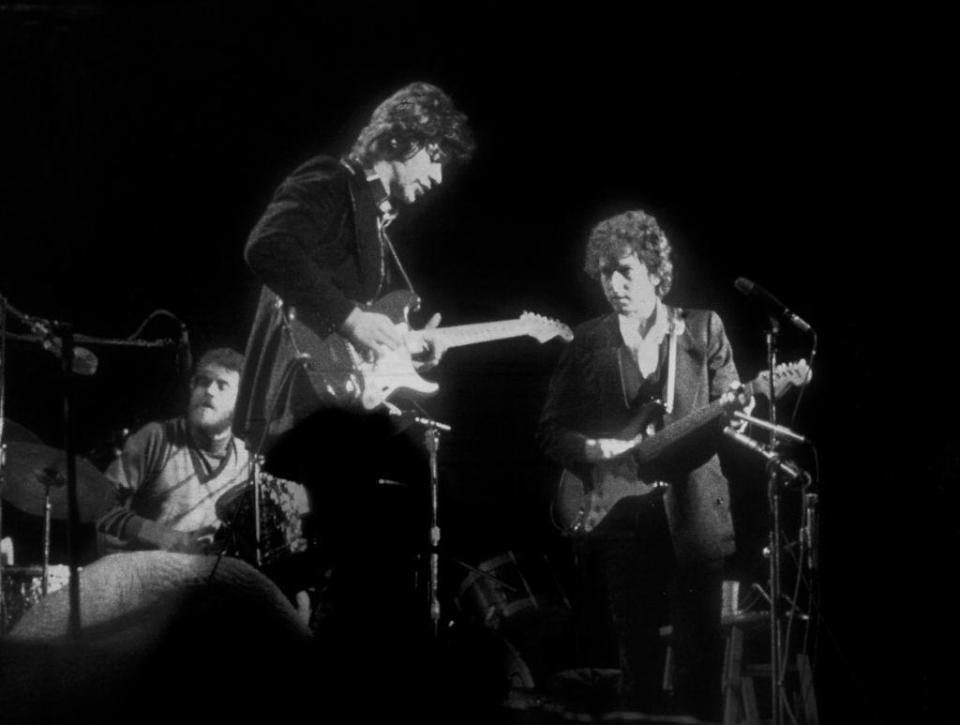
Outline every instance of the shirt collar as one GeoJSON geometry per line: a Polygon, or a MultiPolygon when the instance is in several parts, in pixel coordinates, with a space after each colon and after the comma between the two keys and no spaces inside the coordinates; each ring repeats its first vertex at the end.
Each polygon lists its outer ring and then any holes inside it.
{"type": "Polygon", "coordinates": [[[635,347],[640,344],[647,345],[659,345],[670,329],[668,310],[661,300],[657,298],[653,314],[655,321],[645,337],[641,337],[635,319],[617,314],[617,322],[624,341],[629,347],[635,347]]]}
{"type": "Polygon", "coordinates": [[[386,187],[382,179],[375,171],[362,168],[359,164],[345,160],[340,160],[353,174],[363,174],[374,203],[378,210],[382,222],[389,223],[397,216],[397,211],[389,195],[386,187]]]}

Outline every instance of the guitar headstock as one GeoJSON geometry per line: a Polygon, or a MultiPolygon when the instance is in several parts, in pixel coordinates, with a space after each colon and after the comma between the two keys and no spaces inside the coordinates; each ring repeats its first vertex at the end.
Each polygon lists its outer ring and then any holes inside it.
{"type": "MultiPolygon", "coordinates": [[[[774,369],[773,378],[774,395],[778,398],[791,388],[798,387],[808,384],[812,378],[812,370],[804,358],[796,362],[780,364],[774,369]]],[[[753,395],[769,395],[770,387],[770,371],[762,371],[750,385],[753,395]]]]}
{"type": "Polygon", "coordinates": [[[551,340],[555,337],[559,337],[566,342],[570,342],[573,338],[573,332],[568,326],[556,320],[549,318],[530,312],[525,312],[520,316],[520,320],[526,323],[526,332],[531,336],[541,343],[551,340]]]}

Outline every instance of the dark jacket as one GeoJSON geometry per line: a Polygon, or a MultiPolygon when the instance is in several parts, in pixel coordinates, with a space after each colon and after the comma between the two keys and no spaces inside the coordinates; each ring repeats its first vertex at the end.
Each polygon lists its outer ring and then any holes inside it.
{"type": "Polygon", "coordinates": [[[264,285],[246,348],[246,361],[238,395],[234,430],[247,439],[254,451],[264,450],[278,437],[310,413],[317,397],[305,374],[296,361],[296,354],[284,324],[284,315],[294,306],[298,320],[322,337],[336,331],[355,305],[372,301],[377,296],[383,281],[382,249],[377,228],[378,211],[372,188],[361,170],[329,157],[316,157],[303,164],[282,182],[248,239],[245,250],[246,262],[264,285]]]}
{"type": "MultiPolygon", "coordinates": [[[[539,433],[541,446],[550,457],[585,480],[589,480],[589,467],[584,456],[585,438],[616,437],[636,415],[636,399],[642,380],[620,334],[615,313],[586,322],[576,328],[574,341],[564,349],[550,384],[547,399],[541,415],[539,433]]],[[[675,553],[680,563],[715,560],[734,553],[734,535],[727,480],[722,473],[716,451],[718,426],[712,427],[714,435],[697,437],[698,450],[688,452],[680,462],[674,461],[649,473],[670,483],[664,499],[675,553]]],[[[739,378],[720,317],[711,311],[689,310],[682,314],[686,328],[678,340],[674,412],[664,421],[666,425],[714,401],[739,378]]],[[[667,341],[665,337],[658,374],[665,379],[667,341]]]]}

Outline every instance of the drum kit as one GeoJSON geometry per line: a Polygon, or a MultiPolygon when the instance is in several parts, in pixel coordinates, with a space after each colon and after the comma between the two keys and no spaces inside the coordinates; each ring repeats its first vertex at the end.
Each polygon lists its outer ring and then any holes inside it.
{"type": "MultiPolygon", "coordinates": [[[[66,521],[68,517],[66,490],[66,457],[64,451],[45,445],[25,427],[8,419],[4,421],[9,439],[4,446],[2,501],[21,513],[42,518],[42,563],[23,566],[15,565],[14,546],[5,547],[6,555],[0,573],[3,586],[0,601],[3,605],[0,633],[8,631],[26,611],[43,597],[67,585],[70,575],[68,565],[50,563],[52,521],[66,521]]],[[[215,536],[215,548],[220,554],[243,560],[267,572],[290,566],[291,558],[308,553],[311,543],[303,524],[311,509],[306,490],[300,484],[270,475],[254,464],[250,481],[228,490],[217,503],[217,515],[224,523],[215,536]]],[[[115,485],[87,459],[75,458],[75,465],[80,523],[92,523],[116,504],[115,485]]]]}
{"type": "MultiPolygon", "coordinates": [[[[79,615],[80,525],[94,521],[116,501],[114,487],[94,465],[76,454],[73,388],[75,376],[94,376],[98,367],[98,358],[86,345],[121,347],[158,348],[177,346],[177,342],[165,339],[151,341],[136,339],[140,331],[127,339],[106,339],[77,334],[70,323],[38,317],[19,310],[0,294],[0,500],[29,515],[43,517],[43,549],[39,589],[42,595],[48,594],[53,584],[49,557],[52,519],[64,520],[68,528],[67,545],[71,610],[70,619],[71,631],[76,635],[80,626],[79,615]],[[45,445],[34,433],[5,418],[8,340],[20,341],[41,349],[59,361],[63,419],[64,447],[60,449],[45,445]],[[8,323],[14,319],[26,331],[12,332],[8,323]]],[[[14,581],[31,582],[35,569],[13,569],[12,541],[4,538],[2,507],[0,507],[0,540],[9,554],[0,558],[0,633],[6,633],[15,608],[6,604],[6,591],[16,600],[20,591],[35,589],[32,585],[14,585],[14,581]]],[[[30,602],[18,601],[17,606],[21,608],[30,602]]]]}
{"type": "MultiPolygon", "coordinates": [[[[6,339],[15,337],[43,344],[43,348],[62,359],[65,380],[77,374],[93,374],[96,358],[88,350],[73,347],[74,341],[90,344],[91,338],[72,334],[64,327],[22,315],[0,295],[0,331],[4,347],[0,352],[0,499],[4,507],[43,521],[40,563],[16,561],[12,545],[0,562],[0,636],[7,633],[49,594],[70,588],[70,631],[79,632],[80,562],[74,549],[78,524],[91,524],[116,505],[116,487],[95,464],[75,453],[71,433],[69,384],[65,386],[65,447],[50,447],[28,429],[3,416],[6,339]],[[55,522],[67,524],[69,564],[51,563],[51,530],[55,522]],[[32,334],[18,336],[6,330],[6,314],[11,311],[29,326],[32,334]]],[[[542,655],[566,632],[572,608],[546,559],[507,552],[474,566],[445,555],[441,558],[469,571],[451,603],[458,612],[440,615],[440,530],[437,513],[438,472],[437,455],[440,433],[451,428],[422,415],[403,423],[422,427],[430,464],[430,546],[428,575],[418,580],[426,584],[428,614],[435,635],[442,634],[440,624],[460,623],[491,635],[502,644],[504,676],[511,687],[532,690],[548,668],[542,655]]],[[[311,512],[310,500],[303,485],[268,474],[256,458],[248,482],[230,489],[216,504],[218,517],[223,523],[214,539],[214,549],[220,555],[249,562],[290,595],[305,583],[307,588],[322,585],[323,567],[329,566],[304,525],[311,512]]],[[[101,340],[104,344],[177,345],[166,339],[152,343],[101,340]]],[[[4,535],[2,510],[0,506],[0,540],[4,535]]],[[[66,602],[65,592],[59,593],[58,603],[66,602]]],[[[100,563],[86,563],[92,572],[100,563]]]]}
{"type": "MultiPolygon", "coordinates": [[[[7,559],[0,570],[3,591],[0,602],[3,606],[3,617],[0,621],[0,632],[9,629],[27,608],[49,593],[65,586],[69,581],[69,567],[64,564],[51,564],[50,559],[52,520],[67,521],[68,507],[66,483],[66,456],[64,451],[40,443],[39,438],[23,427],[8,419],[3,422],[9,437],[3,448],[2,501],[28,515],[42,518],[42,560],[39,565],[15,566],[13,545],[9,546],[7,559]]],[[[90,523],[103,514],[113,505],[115,494],[113,485],[92,463],[82,458],[75,458],[78,512],[81,523],[90,523]]]]}
{"type": "MultiPolygon", "coordinates": [[[[0,538],[3,553],[0,557],[0,636],[9,632],[26,611],[47,595],[69,585],[71,630],[74,635],[80,632],[81,524],[91,524],[117,504],[117,491],[113,482],[91,461],[76,454],[71,390],[73,377],[95,375],[99,359],[87,346],[133,348],[175,348],[184,374],[189,368],[189,341],[185,324],[166,310],[154,311],[129,339],[96,338],[75,333],[71,325],[26,314],[0,294],[0,502],[0,538]],[[51,447],[27,428],[5,417],[8,340],[20,341],[43,349],[62,363],[64,448],[51,447]],[[141,340],[138,336],[148,322],[159,315],[173,318],[180,326],[180,339],[141,340]],[[65,524],[68,564],[51,564],[51,533],[55,524],[65,524]],[[25,558],[40,559],[25,566],[15,558],[17,548],[34,551],[32,518],[42,518],[42,552],[25,558]],[[4,529],[4,510],[12,518],[23,518],[28,535],[8,536],[4,529]],[[8,321],[17,321],[25,332],[11,332],[8,321]]],[[[303,522],[310,509],[306,493],[300,485],[265,474],[257,461],[246,484],[231,488],[217,512],[224,524],[214,542],[215,553],[245,561],[268,574],[310,549],[303,522]]]]}

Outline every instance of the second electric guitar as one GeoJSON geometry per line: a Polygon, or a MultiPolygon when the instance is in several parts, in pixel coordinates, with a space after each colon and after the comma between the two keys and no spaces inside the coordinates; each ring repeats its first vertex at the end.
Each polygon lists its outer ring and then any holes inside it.
{"type": "MultiPolygon", "coordinates": [[[[618,501],[627,496],[640,496],[652,492],[660,483],[642,480],[638,475],[638,466],[663,459],[692,436],[727,413],[727,408],[718,400],[670,424],[659,431],[652,433],[652,425],[661,412],[659,401],[653,401],[643,406],[628,426],[616,437],[633,443],[629,450],[619,457],[593,465],[591,486],[587,487],[577,475],[567,470],[562,472],[554,502],[554,520],[565,534],[585,534],[595,528],[618,501]]],[[[797,362],[777,366],[773,376],[774,396],[779,397],[793,387],[808,384],[812,372],[804,359],[797,362]]],[[[769,395],[769,371],[762,371],[756,379],[744,385],[744,391],[751,395],[769,395]]]]}

